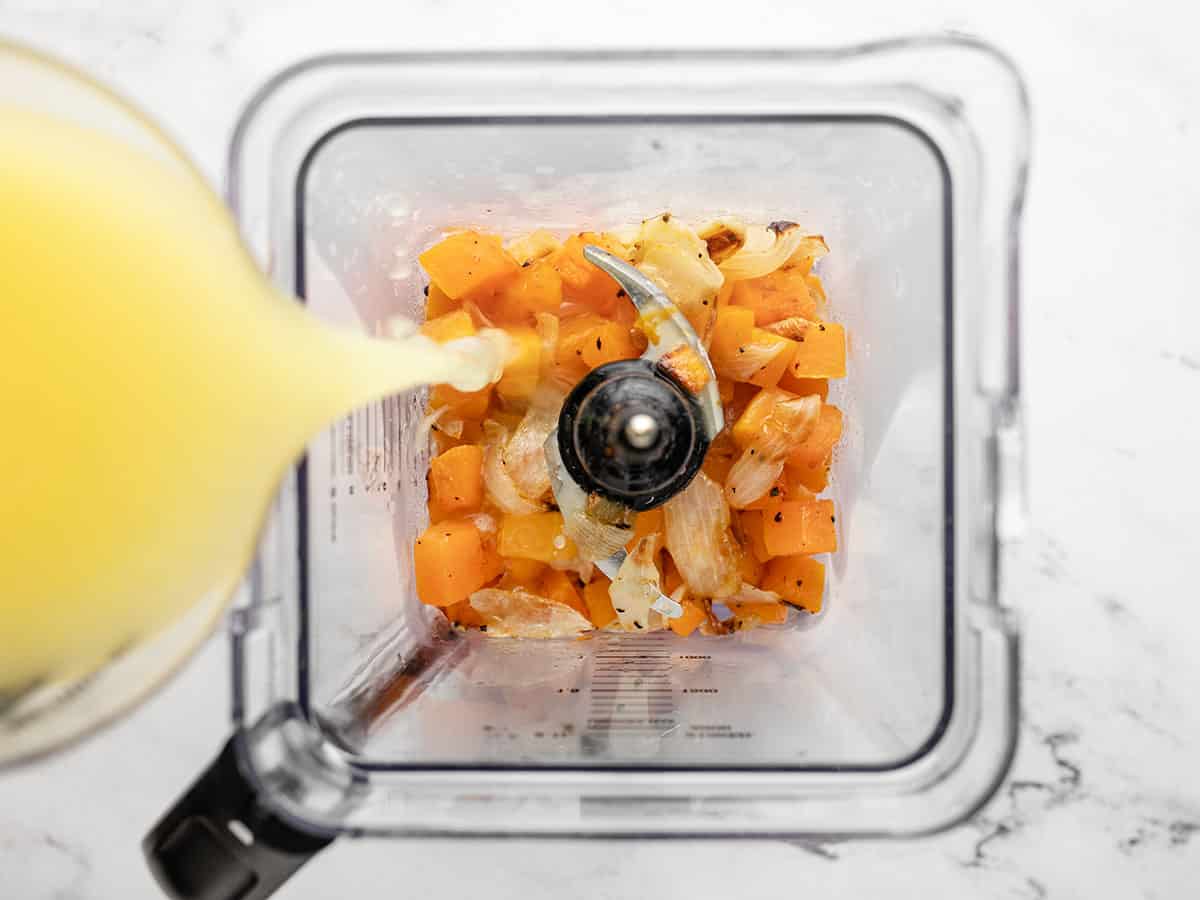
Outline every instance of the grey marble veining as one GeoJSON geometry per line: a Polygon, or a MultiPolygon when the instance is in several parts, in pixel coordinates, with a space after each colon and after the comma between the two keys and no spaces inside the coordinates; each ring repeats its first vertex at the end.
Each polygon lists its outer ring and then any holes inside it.
{"type": "MultiPolygon", "coordinates": [[[[701,844],[697,843],[342,843],[315,860],[281,897],[771,897],[1188,898],[1200,896],[1200,702],[1198,551],[1200,346],[1194,243],[1200,231],[1200,56],[1193,48],[1196,20],[1183,5],[1013,2],[969,13],[950,3],[917,1],[852,9],[771,2],[704,8],[692,3],[612,4],[638,30],[633,43],[710,46],[825,42],[941,28],[972,31],[1005,47],[1027,74],[1035,107],[1035,156],[1024,236],[1024,363],[1030,438],[1031,531],[1007,561],[1006,599],[1022,616],[1024,667],[1024,727],[1017,761],[1005,787],[969,824],[933,838],[903,842],[701,844]]],[[[459,2],[380,4],[349,0],[317,9],[279,2],[156,4],[0,0],[0,33],[54,51],[112,82],[164,123],[216,182],[234,117],[253,89],[282,65],[326,49],[459,46],[614,45],[629,39],[616,17],[581,23],[559,2],[500,7],[459,2]]],[[[0,780],[0,883],[14,900],[133,900],[157,896],[140,860],[138,842],[145,828],[216,750],[227,727],[227,649],[215,640],[149,705],[90,744],[0,780]]]]}

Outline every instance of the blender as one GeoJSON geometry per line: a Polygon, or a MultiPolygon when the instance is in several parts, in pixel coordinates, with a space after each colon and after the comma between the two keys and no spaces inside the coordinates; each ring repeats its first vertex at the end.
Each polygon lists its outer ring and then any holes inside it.
{"type": "MultiPolygon", "coordinates": [[[[410,547],[426,524],[428,448],[419,434],[426,393],[416,390],[358,410],[315,439],[277,493],[249,579],[248,598],[228,615],[232,655],[232,735],[215,761],[145,838],[153,873],[173,898],[266,898],[331,840],[370,836],[689,837],[770,836],[817,839],[927,834],[964,820],[994,792],[1012,757],[1018,722],[1018,632],[1001,590],[1002,548],[1021,533],[1023,444],[1017,354],[1017,225],[1025,182],[1028,118],[1022,84],[1007,60],[986,46],[962,39],[920,39],[823,52],[430,54],[331,57],[302,64],[276,77],[252,101],[233,136],[228,194],[248,242],[275,282],[325,318],[375,332],[396,314],[420,321],[424,298],[416,255],[444,230],[472,223],[498,233],[610,227],[665,210],[691,220],[731,213],[752,220],[794,219],[825,235],[833,252],[820,265],[834,313],[850,334],[848,379],[830,389],[850,425],[831,472],[842,537],[821,614],[786,626],[718,637],[597,633],[591,640],[501,640],[455,632],[415,594],[410,547]]],[[[563,466],[573,484],[597,477],[586,459],[596,445],[566,443],[577,458],[563,466]]],[[[703,405],[683,406],[671,426],[710,436],[703,405]]],[[[624,420],[631,445],[643,440],[644,420],[624,420]]]]}

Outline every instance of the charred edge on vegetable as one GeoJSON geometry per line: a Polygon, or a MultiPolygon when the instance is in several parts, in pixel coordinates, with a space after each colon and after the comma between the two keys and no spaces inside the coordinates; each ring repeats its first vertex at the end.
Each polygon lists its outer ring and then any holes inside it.
{"type": "Polygon", "coordinates": [[[767,229],[773,232],[778,236],[782,236],[791,231],[800,227],[797,223],[784,220],[772,221],[767,225],[767,229]]]}

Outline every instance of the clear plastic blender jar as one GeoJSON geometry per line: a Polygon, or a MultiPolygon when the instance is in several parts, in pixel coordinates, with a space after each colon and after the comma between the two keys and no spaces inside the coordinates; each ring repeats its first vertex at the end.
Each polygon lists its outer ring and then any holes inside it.
{"type": "Polygon", "coordinates": [[[377,330],[392,315],[422,318],[424,281],[415,256],[444,230],[470,223],[498,233],[612,227],[666,210],[693,221],[728,212],[757,222],[789,218],[825,235],[833,252],[820,264],[833,312],[850,334],[849,376],[831,391],[849,426],[832,469],[841,535],[823,613],[798,625],[719,637],[601,635],[586,641],[497,640],[451,632],[415,596],[410,546],[425,525],[427,445],[418,435],[425,395],[415,391],[357,411],[316,438],[278,494],[250,580],[249,602],[232,612],[234,735],[221,757],[146,840],[155,874],[178,897],[263,897],[334,836],[911,835],[952,826],[983,803],[1006,772],[1017,730],[1017,633],[1000,593],[1000,551],[1021,526],[1021,442],[1017,369],[1017,226],[1026,166],[1027,114],[1022,83],[1003,57],[972,41],[912,40],[830,52],[367,56],[321,59],[286,71],[261,91],[241,120],[231,150],[230,198],[251,246],[279,284],[328,319],[377,330]]]}

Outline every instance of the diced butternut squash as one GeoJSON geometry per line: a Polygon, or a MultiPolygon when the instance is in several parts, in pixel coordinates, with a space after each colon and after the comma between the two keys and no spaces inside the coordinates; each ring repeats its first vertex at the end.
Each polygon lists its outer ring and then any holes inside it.
{"type": "Polygon", "coordinates": [[[778,387],[798,396],[807,396],[815,394],[819,395],[823,401],[827,399],[828,393],[828,380],[823,378],[799,378],[792,376],[790,366],[788,370],[784,372],[779,382],[778,387]]]}
{"type": "MultiPolygon", "coordinates": [[[[734,383],[733,396],[729,403],[725,405],[725,420],[730,426],[740,418],[744,412],[759,394],[761,390],[758,386],[740,382],[734,383]]],[[[731,451],[736,455],[736,442],[733,442],[735,448],[731,451]]],[[[731,433],[727,430],[726,434],[731,433]]]]}
{"type": "Polygon", "coordinates": [[[586,618],[590,618],[589,609],[575,583],[575,576],[555,569],[547,569],[543,575],[538,592],[541,595],[574,609],[586,618]]]}
{"type": "Polygon", "coordinates": [[[500,409],[492,409],[488,416],[489,420],[493,421],[502,426],[511,434],[518,428],[523,418],[523,414],[519,412],[500,409]]]}
{"type": "Polygon", "coordinates": [[[805,273],[796,267],[776,271],[759,278],[735,282],[730,302],[734,306],[747,308],[753,311],[755,324],[761,327],[792,316],[813,317],[816,312],[816,301],[811,295],[805,273]]]}
{"type": "Polygon", "coordinates": [[[752,550],[743,548],[741,554],[739,565],[743,582],[753,585],[758,585],[763,569],[763,563],[757,559],[752,550]]]}
{"type": "Polygon", "coordinates": [[[739,519],[746,546],[752,555],[758,562],[763,563],[770,559],[773,554],[768,549],[764,539],[764,512],[757,510],[749,510],[739,513],[739,519]]]}
{"type": "Polygon", "coordinates": [[[444,315],[428,320],[420,326],[420,332],[438,343],[445,343],[452,340],[473,336],[476,332],[476,328],[469,313],[461,309],[457,309],[444,315]]]}
{"type": "Polygon", "coordinates": [[[789,436],[775,431],[787,424],[776,412],[781,402],[798,399],[793,395],[775,387],[758,392],[735,421],[731,429],[731,434],[734,442],[742,450],[774,439],[785,438],[789,436]]]}
{"type": "Polygon", "coordinates": [[[505,325],[531,323],[536,313],[557,313],[562,301],[562,282],[557,272],[548,260],[542,260],[521,268],[520,273],[491,297],[481,301],[480,306],[498,324],[505,325]]]}
{"type": "Polygon", "coordinates": [[[480,419],[486,414],[492,394],[492,385],[475,392],[460,392],[446,385],[438,385],[430,391],[429,406],[434,410],[447,407],[446,418],[473,419],[480,419]]]}
{"type": "Polygon", "coordinates": [[[790,453],[786,463],[799,469],[823,467],[827,465],[831,452],[841,437],[843,429],[843,417],[840,409],[834,405],[823,404],[814,428],[801,444],[790,453]]]}
{"type": "Polygon", "coordinates": [[[562,515],[556,511],[521,515],[507,515],[500,521],[498,536],[499,553],[506,558],[520,558],[536,560],[545,563],[567,563],[574,559],[578,552],[572,540],[565,535],[562,515]]]}
{"type": "Polygon", "coordinates": [[[813,554],[837,551],[837,541],[833,501],[828,500],[819,500],[811,502],[785,501],[762,511],[762,531],[764,548],[771,557],[801,554],[813,554]]]}
{"type": "MultiPolygon", "coordinates": [[[[430,410],[445,410],[431,432],[440,453],[429,464],[430,525],[414,548],[418,592],[423,601],[441,606],[454,627],[481,628],[485,620],[467,601],[472,592],[488,586],[540,595],[586,616],[596,629],[620,621],[610,597],[611,581],[597,571],[587,585],[563,567],[577,561],[578,550],[566,534],[560,512],[505,516],[493,507],[482,479],[484,418],[514,432],[539,385],[550,383],[567,390],[596,367],[618,359],[636,358],[657,335],[661,316],[638,317],[635,307],[610,277],[582,257],[589,242],[626,258],[630,248],[603,234],[581,232],[560,243],[554,235],[541,230],[502,245],[498,237],[471,232],[453,234],[420,256],[431,280],[426,292],[424,334],[441,343],[471,336],[483,327],[501,327],[510,335],[514,349],[497,384],[470,394],[439,385],[430,391],[430,410]],[[480,511],[497,516],[496,533],[480,532],[468,516],[480,511]]],[[[706,475],[727,489],[732,466],[743,457],[747,463],[732,474],[741,479],[754,476],[752,455],[783,470],[762,497],[732,512],[740,582],[779,594],[785,603],[727,601],[732,618],[717,624],[706,599],[682,593],[683,616],[667,623],[678,635],[717,634],[786,621],[789,604],[815,613],[821,608],[825,571],[810,554],[836,551],[838,542],[833,502],[815,496],[827,486],[830,461],[843,429],[841,410],[827,404],[829,378],[845,376],[845,331],[839,324],[820,321],[826,296],[811,263],[826,251],[822,238],[811,237],[810,256],[795,255],[786,268],[757,279],[725,282],[708,305],[695,304],[693,323],[709,350],[727,426],[712,442],[702,466],[706,475]]],[[[694,393],[711,377],[691,351],[679,351],[659,364],[694,393]]],[[[626,548],[665,530],[662,509],[639,513],[626,548]]],[[[664,594],[674,594],[685,583],[669,552],[660,549],[656,559],[664,594]]]]}
{"type": "Polygon", "coordinates": [[[710,359],[718,375],[725,376],[725,371],[736,364],[739,354],[744,352],[744,346],[750,342],[755,327],[753,311],[742,307],[726,306],[718,309],[712,340],[709,349],[710,359]]]}
{"type": "Polygon", "coordinates": [[[789,373],[796,378],[840,378],[846,376],[846,353],[844,328],[840,324],[819,322],[808,328],[805,333],[796,339],[797,346],[789,366],[789,373]]]}
{"type": "Polygon", "coordinates": [[[434,457],[430,464],[429,483],[431,504],[435,503],[445,511],[458,514],[479,511],[483,497],[482,465],[483,451],[479,445],[470,444],[456,447],[434,457]]]}
{"type": "Polygon", "coordinates": [[[420,255],[418,260],[431,278],[449,297],[458,300],[477,294],[485,294],[500,287],[505,281],[515,278],[520,271],[520,267],[504,249],[498,237],[467,231],[452,234],[420,255]]]}
{"type": "Polygon", "coordinates": [[[735,286],[737,282],[726,280],[720,288],[716,297],[715,304],[718,311],[730,304],[735,286]]]}
{"type": "Polygon", "coordinates": [[[788,368],[795,348],[792,341],[755,326],[752,311],[743,307],[732,306],[719,310],[710,351],[710,359],[718,376],[763,387],[774,386],[788,368]]]}
{"type": "Polygon", "coordinates": [[[756,372],[742,379],[748,383],[762,387],[774,387],[789,367],[795,348],[794,342],[756,327],[752,333],[752,340],[745,353],[755,352],[749,348],[760,348],[765,358],[770,357],[756,372]]]}
{"type": "Polygon", "coordinates": [[[728,602],[727,605],[733,613],[735,630],[767,624],[784,624],[787,619],[787,606],[782,603],[768,602],[728,602]]]}
{"type": "Polygon", "coordinates": [[[702,465],[702,469],[707,476],[719,484],[724,485],[735,460],[733,456],[714,453],[710,451],[707,455],[702,465]]]}
{"type": "Polygon", "coordinates": [[[637,513],[634,528],[625,549],[630,552],[639,540],[652,534],[664,532],[665,524],[663,509],[659,507],[637,513]]]}
{"type": "Polygon", "coordinates": [[[431,283],[426,290],[425,315],[427,320],[435,319],[460,308],[458,301],[450,297],[436,283],[431,283]]]}
{"type": "Polygon", "coordinates": [[[531,397],[536,389],[539,377],[541,356],[541,339],[534,330],[527,328],[514,328],[507,331],[512,341],[512,352],[501,377],[495,386],[497,394],[506,401],[524,401],[531,397]]]}
{"type": "Polygon", "coordinates": [[[431,433],[439,454],[455,447],[470,444],[479,444],[482,440],[481,422],[476,419],[459,419],[451,417],[447,417],[443,426],[439,427],[439,423],[434,423],[431,427],[431,433]]]}
{"type": "Polygon", "coordinates": [[[804,555],[779,556],[766,564],[761,585],[762,589],[777,593],[788,603],[813,613],[821,612],[826,569],[822,563],[804,555]]]}
{"type": "Polygon", "coordinates": [[[462,601],[445,607],[444,613],[452,625],[456,627],[479,627],[486,624],[482,616],[470,605],[469,601],[462,601]]]}
{"type": "Polygon", "coordinates": [[[564,297],[583,303],[603,316],[612,313],[623,294],[613,279],[584,258],[583,250],[586,245],[591,244],[607,249],[614,249],[602,236],[594,233],[581,233],[570,237],[550,259],[561,280],[564,297]]]}
{"type": "Polygon", "coordinates": [[[559,335],[555,353],[556,374],[568,383],[574,383],[588,373],[589,367],[583,358],[583,334],[604,325],[605,320],[590,313],[573,316],[563,317],[560,321],[559,335]]]}
{"type": "Polygon", "coordinates": [[[699,603],[689,598],[685,598],[682,604],[683,613],[679,618],[668,619],[668,625],[673,632],[682,637],[686,637],[693,633],[707,618],[707,613],[699,603]]]}
{"type": "Polygon", "coordinates": [[[601,320],[591,327],[571,331],[565,336],[560,333],[560,355],[569,359],[573,355],[589,369],[617,360],[635,358],[637,354],[628,328],[616,322],[601,320]]]}
{"type": "Polygon", "coordinates": [[[804,466],[797,467],[785,466],[785,471],[791,470],[797,482],[815,494],[824,491],[828,485],[828,477],[830,462],[828,458],[824,463],[814,467],[804,466]]]}
{"type": "Polygon", "coordinates": [[[543,575],[547,570],[547,565],[537,560],[515,557],[505,559],[505,578],[511,578],[515,583],[526,587],[532,592],[535,586],[539,584],[543,575]]]}
{"type": "Polygon", "coordinates": [[[473,523],[467,520],[448,520],[431,525],[414,544],[414,564],[418,596],[424,603],[443,607],[466,600],[471,594],[499,575],[500,560],[485,551],[484,542],[480,533],[473,523]]]}
{"type": "Polygon", "coordinates": [[[806,502],[815,499],[814,492],[806,483],[800,471],[793,467],[785,467],[776,481],[761,498],[747,505],[745,509],[764,509],[787,500],[806,502]]]}
{"type": "Polygon", "coordinates": [[[584,599],[588,612],[588,617],[595,628],[602,629],[616,621],[618,617],[612,604],[609,591],[611,582],[604,576],[599,574],[584,587],[584,599]]]}
{"type": "Polygon", "coordinates": [[[718,395],[720,400],[723,405],[727,405],[733,400],[735,387],[737,383],[725,378],[718,378],[718,395]]]}

